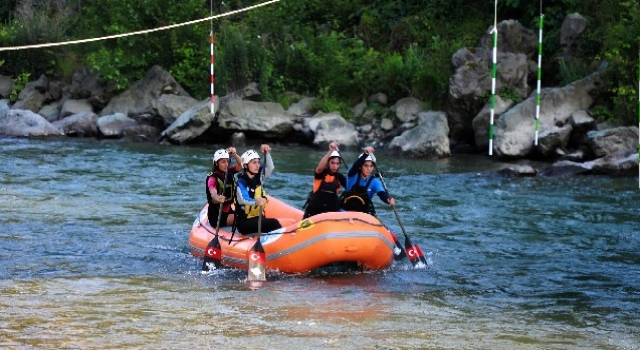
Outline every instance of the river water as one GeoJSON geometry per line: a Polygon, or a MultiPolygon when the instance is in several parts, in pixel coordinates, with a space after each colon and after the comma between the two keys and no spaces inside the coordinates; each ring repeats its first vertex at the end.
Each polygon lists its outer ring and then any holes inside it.
{"type": "MultiPolygon", "coordinates": [[[[204,274],[200,272],[201,261],[188,254],[188,233],[196,214],[205,201],[204,182],[215,147],[183,147],[90,140],[33,140],[4,138],[0,144],[0,349],[194,349],[213,348],[252,349],[640,349],[640,192],[636,178],[581,177],[561,178],[502,178],[494,172],[505,165],[487,157],[458,156],[438,161],[405,160],[380,154],[377,159],[407,232],[428,257],[429,268],[415,271],[406,260],[386,271],[348,274],[272,275],[263,287],[254,291],[241,281],[247,276],[243,271],[225,270],[204,274]]],[[[276,170],[265,185],[270,194],[300,207],[312,183],[312,170],[324,151],[272,145],[276,170]]],[[[380,219],[402,237],[400,226],[390,208],[378,203],[380,219]]],[[[353,162],[357,153],[344,152],[344,157],[353,162]]]]}

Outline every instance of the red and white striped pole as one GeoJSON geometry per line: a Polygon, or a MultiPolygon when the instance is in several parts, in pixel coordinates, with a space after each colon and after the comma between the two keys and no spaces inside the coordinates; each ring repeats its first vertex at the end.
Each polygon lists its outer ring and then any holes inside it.
{"type": "Polygon", "coordinates": [[[210,110],[211,114],[215,114],[215,103],[214,86],[215,82],[214,67],[215,61],[214,46],[215,38],[212,30],[210,33],[210,61],[211,59],[210,68],[210,110]]]}

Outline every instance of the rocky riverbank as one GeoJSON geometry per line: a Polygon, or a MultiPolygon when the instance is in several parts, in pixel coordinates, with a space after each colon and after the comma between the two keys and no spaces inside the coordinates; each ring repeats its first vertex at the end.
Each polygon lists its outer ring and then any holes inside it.
{"type": "MultiPolygon", "coordinates": [[[[490,87],[490,41],[486,35],[475,49],[462,48],[451,58],[454,70],[450,80],[448,107],[445,111],[424,109],[425,103],[412,97],[390,102],[383,92],[373,95],[354,106],[349,121],[336,111],[316,111],[313,97],[292,95],[294,103],[286,108],[275,102],[261,102],[259,85],[253,84],[224,96],[199,101],[190,96],[171,75],[159,66],[152,67],[143,78],[124,91],[117,93],[95,73],[83,68],[77,70],[69,83],[43,76],[26,84],[13,105],[8,99],[13,83],[9,77],[0,77],[0,112],[0,135],[31,137],[63,136],[74,137],[121,138],[178,145],[200,143],[241,145],[247,139],[325,147],[332,139],[340,142],[343,148],[357,149],[369,144],[380,150],[409,157],[433,159],[448,157],[453,153],[487,153],[491,141],[494,157],[504,160],[535,159],[553,163],[551,174],[606,174],[620,176],[638,176],[638,128],[634,126],[613,126],[596,122],[587,111],[593,102],[589,93],[597,86],[602,70],[566,86],[544,88],[540,94],[539,122],[536,127],[537,94],[531,87],[529,76],[535,75],[531,60],[535,53],[536,35],[515,21],[503,21],[499,25],[502,40],[498,59],[501,63],[497,80],[497,87],[510,89],[518,95],[519,103],[495,95],[493,137],[489,137],[491,106],[486,97],[490,87]]],[[[534,175],[540,170],[515,167],[508,172],[513,175],[534,175]]],[[[579,21],[579,17],[571,16],[566,20],[579,21]]]]}

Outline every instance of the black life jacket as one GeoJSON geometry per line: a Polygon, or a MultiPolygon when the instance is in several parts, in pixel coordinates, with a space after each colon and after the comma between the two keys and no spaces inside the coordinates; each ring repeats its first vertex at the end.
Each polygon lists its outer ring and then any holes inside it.
{"type": "Polygon", "coordinates": [[[226,186],[224,183],[224,172],[222,172],[217,170],[208,174],[205,182],[207,199],[210,208],[219,206],[219,203],[215,202],[211,194],[208,186],[209,178],[214,177],[217,183],[216,187],[216,191],[218,195],[224,195],[226,199],[225,198],[224,204],[228,204],[233,202],[235,193],[234,178],[232,172],[227,172],[227,177],[226,186]]]}
{"type": "Polygon", "coordinates": [[[331,174],[327,168],[321,173],[322,179],[314,179],[314,188],[318,188],[311,191],[307,197],[307,200],[303,206],[304,209],[308,205],[312,207],[316,207],[320,206],[325,208],[325,211],[338,211],[338,192],[342,184],[340,181],[341,176],[338,172],[331,174]],[[326,181],[331,177],[333,181],[326,181]]]}
{"type": "Polygon", "coordinates": [[[368,213],[375,216],[375,209],[372,202],[369,198],[367,191],[370,184],[375,176],[372,175],[368,180],[364,186],[359,185],[360,181],[355,185],[348,191],[344,192],[340,198],[340,202],[341,208],[347,211],[354,211],[368,213]]]}

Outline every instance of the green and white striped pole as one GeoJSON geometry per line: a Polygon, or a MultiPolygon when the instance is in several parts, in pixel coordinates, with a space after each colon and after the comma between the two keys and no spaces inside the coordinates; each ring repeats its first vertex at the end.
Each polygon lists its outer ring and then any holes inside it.
{"type": "Polygon", "coordinates": [[[541,87],[541,72],[542,48],[543,26],[543,18],[544,16],[541,11],[539,22],[539,39],[538,56],[537,79],[537,88],[536,103],[535,126],[535,138],[534,145],[538,146],[539,124],[540,109],[541,87]]]}
{"type": "Polygon", "coordinates": [[[493,153],[494,126],[495,104],[496,75],[497,69],[497,41],[498,37],[497,20],[497,0],[495,2],[494,26],[490,33],[493,34],[493,42],[492,61],[493,65],[492,70],[492,77],[491,100],[490,112],[489,135],[489,153],[490,157],[493,153]]]}

